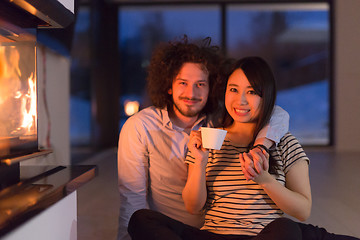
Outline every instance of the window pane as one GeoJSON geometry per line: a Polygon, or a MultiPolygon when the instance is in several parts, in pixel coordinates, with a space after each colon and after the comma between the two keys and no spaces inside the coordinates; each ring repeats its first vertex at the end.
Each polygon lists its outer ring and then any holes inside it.
{"type": "Polygon", "coordinates": [[[72,147],[77,146],[86,146],[90,144],[91,127],[90,96],[90,67],[91,63],[90,50],[90,12],[88,7],[80,7],[78,12],[74,30],[73,45],[71,53],[71,85],[70,114],[70,134],[72,147]]]}
{"type": "MultiPolygon", "coordinates": [[[[191,41],[199,41],[207,37],[212,37],[212,44],[220,45],[220,29],[221,24],[220,11],[218,6],[200,5],[163,6],[145,6],[147,7],[131,6],[123,7],[119,8],[119,31],[121,63],[121,92],[122,94],[121,105],[128,100],[132,101],[136,100],[140,102],[142,108],[150,104],[145,98],[145,87],[146,69],[155,46],[160,42],[167,42],[173,40],[180,39],[185,33],[191,41]]],[[[123,110],[121,124],[125,121],[126,117],[123,110]]]]}
{"type": "Polygon", "coordinates": [[[267,60],[273,69],[277,82],[278,91],[277,104],[284,108],[290,115],[290,130],[300,141],[304,145],[326,145],[330,143],[329,134],[330,121],[329,104],[329,79],[330,73],[329,68],[330,58],[329,49],[330,39],[329,12],[327,3],[311,4],[286,4],[240,5],[230,4],[227,9],[227,48],[229,57],[240,58],[245,56],[256,55],[260,56],[267,60]]]}

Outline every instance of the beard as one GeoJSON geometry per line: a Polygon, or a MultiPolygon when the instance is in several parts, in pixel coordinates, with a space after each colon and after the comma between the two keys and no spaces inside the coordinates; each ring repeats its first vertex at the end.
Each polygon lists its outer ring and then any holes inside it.
{"type": "Polygon", "coordinates": [[[190,107],[186,106],[182,106],[180,105],[175,102],[173,103],[177,111],[181,114],[186,117],[194,117],[200,114],[200,113],[203,109],[206,106],[190,107]]]}
{"type": "Polygon", "coordinates": [[[189,117],[193,117],[197,116],[200,112],[201,110],[186,108],[188,109],[180,108],[178,105],[174,104],[176,109],[184,116],[189,117]]]}

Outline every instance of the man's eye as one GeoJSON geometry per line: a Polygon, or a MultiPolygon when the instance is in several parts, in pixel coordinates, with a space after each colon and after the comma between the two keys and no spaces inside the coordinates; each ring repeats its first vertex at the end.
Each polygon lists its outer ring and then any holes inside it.
{"type": "Polygon", "coordinates": [[[207,85],[204,83],[200,83],[199,82],[198,87],[205,87],[207,85]]]}
{"type": "Polygon", "coordinates": [[[186,85],[186,82],[179,82],[180,85],[186,85]]]}

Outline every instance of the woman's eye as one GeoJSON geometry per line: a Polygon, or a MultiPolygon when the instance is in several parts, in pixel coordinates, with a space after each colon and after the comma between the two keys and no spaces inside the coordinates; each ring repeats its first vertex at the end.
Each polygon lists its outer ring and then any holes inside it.
{"type": "Polygon", "coordinates": [[[257,93],[253,90],[249,90],[248,93],[252,95],[257,95],[257,93]]]}
{"type": "Polygon", "coordinates": [[[235,88],[230,88],[229,91],[232,92],[237,92],[237,89],[235,88]]]}

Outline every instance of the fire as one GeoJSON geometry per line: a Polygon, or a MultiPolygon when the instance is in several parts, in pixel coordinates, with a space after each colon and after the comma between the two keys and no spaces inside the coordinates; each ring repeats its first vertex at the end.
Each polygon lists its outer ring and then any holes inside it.
{"type": "Polygon", "coordinates": [[[37,112],[36,105],[36,83],[35,79],[32,73],[28,80],[29,87],[28,92],[22,98],[21,106],[21,110],[23,117],[22,123],[20,128],[27,130],[27,132],[31,132],[36,128],[35,123],[36,125],[36,116],[37,112]]]}
{"type": "Polygon", "coordinates": [[[13,131],[10,133],[13,135],[23,134],[21,135],[33,134],[35,130],[36,132],[36,120],[37,112],[36,103],[37,99],[36,90],[36,81],[32,73],[31,75],[28,79],[28,91],[24,94],[20,92],[22,91],[17,91],[14,98],[20,100],[21,102],[20,106],[20,110],[22,117],[21,125],[13,131]]]}
{"type": "Polygon", "coordinates": [[[0,92],[0,104],[2,104],[11,96],[13,89],[19,89],[21,86],[20,78],[21,74],[19,67],[19,57],[20,59],[19,53],[15,47],[11,46],[0,46],[0,87],[1,85],[0,92]]]}
{"type": "Polygon", "coordinates": [[[20,55],[17,47],[11,46],[0,46],[0,109],[3,115],[0,118],[0,136],[10,136],[31,135],[36,134],[37,114],[37,102],[35,69],[32,71],[24,74],[31,77],[23,76],[19,66],[20,64],[20,55]]]}

